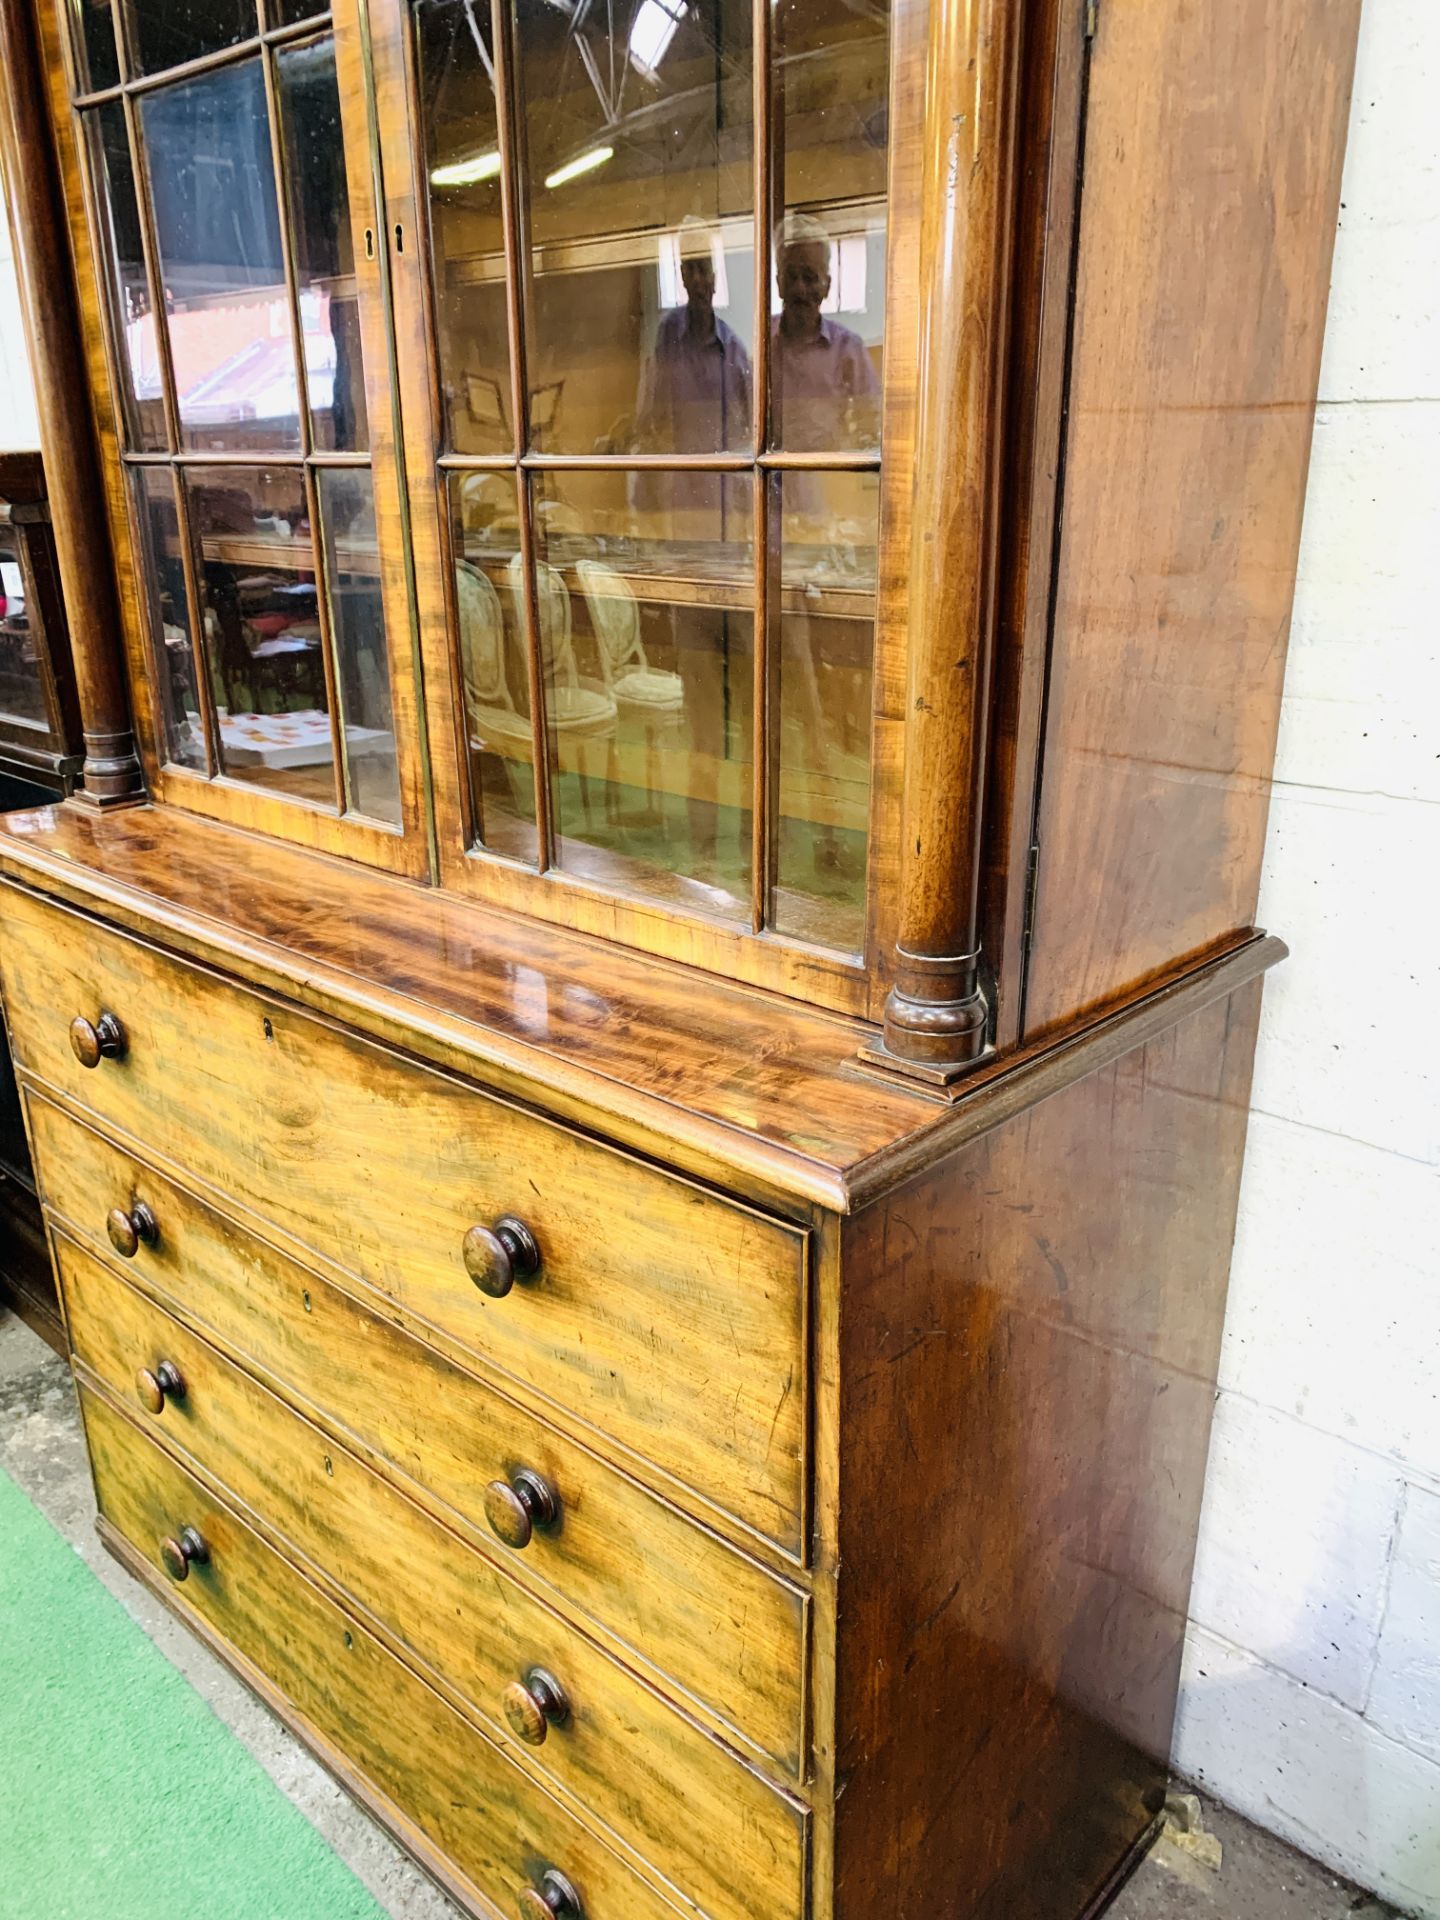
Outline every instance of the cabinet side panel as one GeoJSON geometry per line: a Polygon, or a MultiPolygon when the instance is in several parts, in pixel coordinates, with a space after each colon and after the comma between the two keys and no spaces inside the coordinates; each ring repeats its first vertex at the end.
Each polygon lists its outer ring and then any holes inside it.
{"type": "Polygon", "coordinates": [[[1092,66],[1063,521],[1039,825],[1039,874],[1025,1029],[1031,1039],[1200,953],[1253,924],[1302,514],[1359,11],[1358,0],[1102,0],[1092,66]]]}
{"type": "Polygon", "coordinates": [[[836,1919],[1075,1920],[1149,1822],[1166,1780],[1232,1243],[1259,995],[1257,981],[995,1130],[857,1218],[847,1236],[842,1320],[836,1919]]]}

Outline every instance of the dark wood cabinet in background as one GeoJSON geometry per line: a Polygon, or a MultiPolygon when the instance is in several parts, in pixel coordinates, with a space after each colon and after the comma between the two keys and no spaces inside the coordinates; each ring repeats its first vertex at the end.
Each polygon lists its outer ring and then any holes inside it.
{"type": "Polygon", "coordinates": [[[1167,1775],[1264,971],[1285,951],[1254,924],[1359,0],[636,0],[619,14],[564,0],[246,0],[238,8],[0,0],[0,126],[13,179],[85,753],[80,789],[58,808],[0,819],[0,971],[108,1544],[226,1656],[471,1911],[571,1920],[1075,1920],[1098,1910],[1153,1829],[1167,1775]]]}

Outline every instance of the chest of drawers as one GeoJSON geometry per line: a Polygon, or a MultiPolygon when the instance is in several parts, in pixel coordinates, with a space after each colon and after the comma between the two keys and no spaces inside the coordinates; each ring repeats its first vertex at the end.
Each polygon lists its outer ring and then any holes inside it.
{"type": "Polygon", "coordinates": [[[1065,1916],[1088,1909],[1148,1830],[1162,1794],[1218,1343],[1259,974],[1279,948],[1259,938],[951,1105],[824,1063],[832,1023],[810,1022],[765,1077],[705,1035],[709,1083],[657,1058],[643,1098],[606,1081],[604,1050],[636,1043],[627,1010],[574,1077],[471,1021],[466,992],[411,929],[412,995],[381,999],[354,968],[278,936],[298,897],[276,895],[274,928],[240,938],[171,861],[165,901],[122,880],[121,850],[139,843],[122,816],[107,824],[112,880],[0,842],[3,991],[109,1545],[216,1646],[466,1906],[557,1920],[877,1920],[880,1915],[1065,1916]],[[762,1124],[742,1133],[716,1116],[745,1102],[762,1124]]]}

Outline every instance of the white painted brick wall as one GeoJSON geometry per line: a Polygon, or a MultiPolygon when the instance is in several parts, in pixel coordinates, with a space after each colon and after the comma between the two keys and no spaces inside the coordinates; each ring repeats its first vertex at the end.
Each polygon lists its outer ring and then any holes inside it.
{"type": "MultiPolygon", "coordinates": [[[[1440,0],[1367,0],[1260,918],[1293,943],[1293,957],[1268,983],[1224,1362],[1176,1760],[1229,1802],[1413,1911],[1440,1917],[1440,1104],[1436,1098],[1440,853],[1440,0]]],[[[0,444],[34,445],[33,406],[0,220],[0,444]]]]}
{"type": "Polygon", "coordinates": [[[1440,1108],[1436,1084],[1440,1037],[1440,271],[1440,0],[1366,0],[1260,918],[1292,944],[1292,957],[1267,983],[1223,1367],[1183,1692],[1176,1762],[1225,1800],[1413,1912],[1440,1917],[1440,1108]]]}

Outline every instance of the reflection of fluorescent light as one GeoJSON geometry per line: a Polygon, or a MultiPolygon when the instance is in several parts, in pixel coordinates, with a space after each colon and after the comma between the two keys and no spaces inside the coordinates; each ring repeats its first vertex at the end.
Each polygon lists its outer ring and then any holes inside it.
{"type": "Polygon", "coordinates": [[[655,74],[686,12],[683,0],[642,0],[633,23],[629,39],[629,51],[637,67],[646,74],[655,74]]]}
{"type": "Polygon", "coordinates": [[[602,146],[588,150],[548,175],[544,183],[547,189],[556,189],[609,161],[615,153],[612,146],[602,146]]]}
{"type": "Polygon", "coordinates": [[[440,166],[431,172],[431,184],[437,187],[461,186],[478,183],[498,176],[501,170],[501,157],[498,150],[472,156],[465,160],[440,166]]]}

